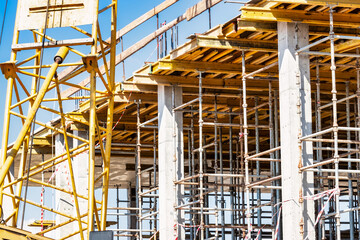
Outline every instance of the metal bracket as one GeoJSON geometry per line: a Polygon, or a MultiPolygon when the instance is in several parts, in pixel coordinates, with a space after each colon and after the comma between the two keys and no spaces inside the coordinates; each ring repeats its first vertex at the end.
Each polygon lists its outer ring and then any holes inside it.
{"type": "Polygon", "coordinates": [[[0,67],[2,72],[7,80],[8,79],[11,77],[14,78],[16,77],[16,67],[15,62],[7,62],[3,63],[0,63],[0,67]]]}
{"type": "Polygon", "coordinates": [[[87,72],[91,73],[91,71],[95,70],[95,72],[98,68],[98,66],[97,62],[98,56],[96,55],[90,55],[86,56],[82,58],[84,65],[84,66],[87,71],[87,72]]]}

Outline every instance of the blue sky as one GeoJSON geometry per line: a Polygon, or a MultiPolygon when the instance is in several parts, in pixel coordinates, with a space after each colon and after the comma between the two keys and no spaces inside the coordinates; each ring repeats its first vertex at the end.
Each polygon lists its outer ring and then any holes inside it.
{"type": "MultiPolygon", "coordinates": [[[[130,22],[165,0],[138,0],[134,1],[124,0],[120,0],[118,7],[118,25],[117,29],[120,29],[130,22]]],[[[0,62],[5,62],[10,60],[11,48],[17,1],[13,0],[9,0],[5,21],[3,37],[0,47],[0,62]]],[[[156,55],[156,41],[153,42],[137,53],[125,61],[126,71],[126,77],[130,77],[133,72],[143,66],[145,60],[151,61],[155,61],[156,55]]],[[[208,14],[207,12],[189,22],[185,21],[179,24],[179,44],[186,42],[186,37],[195,33],[201,33],[208,30],[208,14]]],[[[212,9],[212,27],[223,23],[239,15],[240,4],[226,4],[222,2],[212,9]]],[[[142,25],[124,36],[124,49],[130,46],[149,34],[153,32],[156,28],[156,18],[153,18],[142,25]]],[[[197,3],[199,0],[181,0],[163,12],[159,14],[160,23],[165,21],[169,22],[181,15],[190,7],[197,3]]],[[[109,11],[100,15],[99,19],[104,39],[109,37],[109,11]]],[[[0,73],[0,112],[4,112],[7,80],[0,73]]],[[[40,209],[27,205],[30,210],[28,215],[25,216],[25,225],[36,219],[40,219],[40,209]]],[[[14,141],[21,126],[20,122],[17,120],[12,122],[11,131],[10,142],[14,141]]],[[[40,197],[40,188],[31,188],[28,199],[38,202],[40,197]]],[[[46,50],[44,57],[44,62],[50,62],[53,57],[53,50],[46,50]]],[[[46,201],[50,206],[53,199],[53,194],[52,190],[48,189],[45,195],[46,201]]],[[[122,66],[118,65],[117,70],[116,82],[120,82],[122,78],[122,66]]],[[[0,1],[0,22],[4,18],[3,14],[6,0],[0,1]]],[[[110,191],[110,206],[116,206],[114,199],[116,195],[115,191],[110,191]]],[[[54,116],[38,114],[38,118],[44,122],[49,120],[54,116]]],[[[59,39],[63,36],[56,33],[56,30],[49,30],[49,34],[59,39]]],[[[0,116],[0,135],[2,135],[3,117],[3,113],[0,116]]],[[[102,0],[100,3],[100,8],[104,7],[108,0],[102,0]]],[[[45,213],[45,219],[51,219],[52,217],[49,213],[45,213]]],[[[22,42],[26,42],[26,37],[21,32],[22,42]]],[[[123,190],[120,195],[124,199],[125,193],[123,190]]],[[[66,39],[79,36],[66,36],[66,39]]],[[[88,28],[84,25],[84,29],[88,28]]]]}

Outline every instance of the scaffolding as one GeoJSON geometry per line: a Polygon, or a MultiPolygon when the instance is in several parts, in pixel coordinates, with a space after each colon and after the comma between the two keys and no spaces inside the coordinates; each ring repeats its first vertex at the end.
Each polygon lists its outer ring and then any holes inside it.
{"type": "MultiPolygon", "coordinates": [[[[31,30],[35,40],[33,44],[19,44],[19,31],[15,30],[12,61],[0,65],[8,81],[7,100],[3,137],[0,199],[10,197],[15,210],[3,221],[16,228],[21,201],[66,218],[36,234],[41,235],[78,223],[71,232],[58,238],[65,239],[78,235],[84,240],[91,231],[111,229],[116,239],[161,239],[161,200],[167,196],[160,195],[160,158],[166,159],[171,175],[171,199],[175,199],[171,215],[175,223],[169,231],[173,231],[173,239],[203,240],[208,239],[284,239],[283,205],[292,200],[301,206],[300,239],[310,239],[306,228],[307,222],[312,222],[317,239],[359,239],[360,223],[359,217],[360,201],[360,150],[360,69],[359,36],[355,28],[360,6],[342,2],[336,5],[316,1],[278,0],[272,1],[251,1],[242,8],[242,15],[201,35],[191,36],[189,42],[178,47],[177,23],[195,17],[220,1],[208,6],[202,1],[175,20],[160,27],[158,13],[177,2],[169,1],[154,10],[151,16],[157,16],[157,30],[145,42],[157,39],[158,61],[148,63],[122,84],[114,85],[115,65],[121,63],[134,53],[123,51],[118,59],[115,53],[116,43],[123,44],[122,36],[133,28],[127,27],[119,36],[116,32],[116,0],[97,13],[111,9],[112,15],[111,41],[103,41],[97,16],[92,25],[92,32],[88,33],[78,27],[72,29],[91,37],[93,42],[87,40],[59,41],[54,45],[41,43],[46,38],[55,42],[44,30],[31,30]],[[295,94],[298,125],[296,138],[298,149],[290,158],[298,164],[297,170],[301,180],[299,196],[289,199],[283,199],[283,163],[281,136],[280,84],[277,22],[288,21],[301,18],[309,27],[310,40],[307,46],[298,47],[301,40],[295,37],[296,83],[295,94]],[[30,183],[64,193],[68,201],[73,202],[76,216],[32,201],[22,195],[22,186],[30,183]],[[159,147],[165,140],[160,138],[159,85],[171,89],[169,113],[172,127],[167,129],[171,140],[167,147],[173,151],[171,156],[160,156],[159,147]],[[35,163],[27,160],[35,141],[41,140],[33,129],[34,122],[51,132],[56,155],[35,163]],[[74,160],[83,161],[84,154],[90,159],[87,194],[77,192],[79,184],[74,176],[74,160]],[[108,207],[108,196],[111,174],[120,175],[120,169],[110,170],[110,165],[116,158],[128,175],[123,179],[113,181],[117,190],[116,207],[108,207]],[[8,144],[10,116],[20,117],[24,125],[17,140],[12,146],[8,144]],[[61,47],[52,65],[42,63],[44,47],[61,47]],[[60,117],[48,125],[35,119],[38,108],[60,117]],[[313,129],[303,129],[307,103],[313,108],[310,118],[314,119],[313,129]],[[84,71],[90,72],[90,79],[76,84],[70,80],[84,71]],[[36,54],[16,63],[17,53],[35,49],[36,54]],[[65,113],[64,101],[75,101],[78,112],[65,113]],[[69,51],[75,56],[83,58],[81,62],[63,63],[69,51]],[[11,163],[19,158],[18,177],[10,176],[11,163]],[[60,67],[75,67],[69,74],[58,76],[55,71],[60,67]],[[29,90],[18,75],[32,76],[32,86],[29,90]],[[69,92],[76,95],[62,95],[60,85],[77,88],[69,92]],[[91,55],[82,54],[76,47],[91,46],[91,55]],[[116,227],[108,228],[108,216],[116,217],[116,227]],[[71,176],[67,182],[55,175],[60,171],[71,176]],[[101,187],[102,200],[96,200],[95,187],[101,187]],[[127,189],[126,201],[121,199],[119,188],[127,189]],[[309,59],[309,69],[303,69],[301,58],[309,59]],[[304,83],[302,71],[309,71],[309,83],[304,83]],[[58,102],[59,109],[49,107],[45,102],[58,102]],[[308,206],[314,204],[315,212],[309,217],[308,206]],[[20,88],[28,95],[23,100],[19,95],[20,88]],[[50,68],[46,77],[41,74],[42,68],[50,68]],[[171,31],[169,53],[168,48],[167,31],[171,31]],[[30,109],[26,115],[22,106],[27,103],[30,109]],[[82,210],[80,200],[85,200],[87,209],[82,210]],[[97,82],[102,83],[104,92],[95,86],[97,82]],[[104,62],[104,68],[98,68],[96,62],[104,62]],[[110,55],[109,67],[105,56],[109,51],[110,55]],[[259,12],[265,23],[258,23],[259,12]],[[51,90],[55,97],[44,97],[51,90]],[[268,12],[282,15],[276,19],[268,12]],[[42,87],[36,90],[36,86],[43,79],[42,87]],[[304,84],[316,86],[310,91],[304,84]],[[24,65],[31,60],[35,60],[34,65],[24,65]],[[180,104],[176,98],[179,94],[183,100],[180,104]],[[45,180],[56,178],[56,184],[45,180]],[[78,94],[79,89],[90,95],[78,94]],[[13,103],[13,92],[18,102],[13,103]],[[304,156],[307,150],[312,156],[304,156]],[[119,206],[123,201],[128,206],[119,206]],[[100,164],[101,170],[94,168],[100,164]]],[[[135,47],[135,53],[146,43],[138,42],[135,47]]],[[[294,23],[297,30],[302,23],[294,23]]]]}

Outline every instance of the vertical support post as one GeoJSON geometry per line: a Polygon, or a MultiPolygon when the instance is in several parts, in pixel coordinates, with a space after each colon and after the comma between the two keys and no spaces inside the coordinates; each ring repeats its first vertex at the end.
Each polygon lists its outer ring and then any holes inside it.
{"type": "MultiPolygon", "coordinates": [[[[353,204],[353,194],[352,179],[352,175],[350,172],[348,175],[349,200],[349,207],[350,209],[354,207],[353,204]]],[[[354,240],[355,235],[354,228],[354,211],[350,211],[349,214],[350,234],[350,240],[354,240]]],[[[351,127],[350,123],[351,119],[350,112],[350,101],[348,98],[346,101],[346,119],[347,127],[351,127]]],[[[346,89],[346,97],[349,97],[349,81],[347,81],[346,83],[345,81],[346,89]]],[[[351,132],[347,130],[347,140],[351,140],[351,132]]],[[[352,166],[351,161],[349,161],[348,164],[348,169],[351,170],[352,166]]],[[[349,142],[347,145],[347,149],[351,149],[351,145],[349,142]]],[[[351,155],[349,155],[347,159],[351,159],[351,155]]]]}
{"type": "MultiPolygon", "coordinates": [[[[137,195],[136,188],[133,187],[130,182],[127,190],[128,194],[128,198],[129,200],[128,204],[128,208],[132,209],[137,208],[137,195]]],[[[137,229],[137,221],[136,217],[137,213],[137,210],[129,210],[128,213],[128,229],[134,230],[137,229]]],[[[129,240],[133,240],[135,239],[134,234],[134,232],[129,232],[130,235],[129,240]]]]}
{"type": "MultiPolygon", "coordinates": [[[[332,90],[331,93],[332,93],[333,121],[334,153],[335,177],[335,189],[339,189],[339,164],[338,143],[338,130],[337,107],[337,100],[336,79],[336,75],[335,52],[335,43],[334,28],[333,15],[334,9],[333,11],[333,6],[330,6],[330,36],[331,61],[332,90]]],[[[335,195],[335,209],[336,213],[335,217],[336,223],[336,239],[339,240],[341,239],[341,231],[340,226],[341,228],[340,217],[340,190],[338,190],[335,195]]]]}
{"type": "MultiPolygon", "coordinates": [[[[88,229],[87,227],[88,232],[88,236],[90,236],[90,232],[94,230],[94,216],[96,203],[95,202],[95,184],[94,186],[95,178],[95,153],[96,123],[96,72],[93,68],[90,73],[90,102],[89,125],[89,167],[88,190],[88,229]]],[[[92,28],[92,38],[95,40],[91,48],[91,54],[97,54],[97,39],[98,39],[97,35],[98,17],[96,13],[93,21],[92,28]]],[[[98,12],[98,2],[96,5],[96,12],[98,12]]]]}
{"type": "Polygon", "coordinates": [[[221,191],[221,197],[220,201],[221,205],[220,205],[222,210],[221,211],[221,227],[222,225],[221,232],[221,238],[224,239],[225,239],[225,214],[224,210],[225,206],[224,189],[224,180],[223,173],[224,175],[223,166],[223,140],[222,127],[219,127],[219,143],[220,159],[220,163],[221,185],[220,189],[221,191]]]}
{"type": "MultiPolygon", "coordinates": [[[[255,108],[256,106],[255,113],[255,133],[256,153],[258,153],[260,152],[260,148],[259,129],[258,127],[259,123],[259,112],[257,107],[258,105],[258,97],[255,97],[255,108]]],[[[260,229],[261,227],[261,222],[262,224],[261,215],[262,211],[261,207],[258,207],[257,210],[257,224],[260,229]]],[[[258,176],[257,181],[261,180],[260,179],[260,161],[256,161],[256,175],[258,176]]],[[[261,204],[261,190],[259,189],[257,189],[257,205],[260,206],[261,204]]],[[[262,240],[262,231],[260,230],[259,236],[259,240],[262,240]]]]}
{"type": "MultiPolygon", "coordinates": [[[[316,120],[317,118],[316,126],[316,130],[317,132],[322,130],[321,115],[321,108],[320,110],[321,102],[321,94],[320,90],[321,88],[320,77],[320,73],[319,64],[317,64],[316,67],[316,120]]],[[[318,233],[319,239],[325,239],[325,222],[323,218],[322,217],[319,227],[318,233]]],[[[322,147],[322,143],[317,141],[316,145],[318,149],[316,152],[317,152],[317,161],[319,161],[323,160],[322,152],[321,147],[322,147]]],[[[323,180],[322,178],[323,174],[322,172],[319,172],[320,179],[319,181],[319,185],[320,191],[323,191],[324,187],[323,180]]],[[[324,201],[322,197],[319,201],[319,210],[324,205],[324,201]]],[[[323,136],[319,136],[316,138],[320,138],[323,136]]],[[[321,165],[319,168],[322,169],[321,165]]]]}
{"type": "MultiPolygon", "coordinates": [[[[235,209],[238,210],[234,204],[234,182],[234,178],[230,178],[230,184],[231,186],[229,192],[230,190],[230,207],[232,211],[231,212],[231,225],[234,226],[235,224],[235,216],[234,211],[235,209]]],[[[230,125],[229,131],[229,156],[230,170],[230,174],[234,174],[233,157],[233,137],[232,128],[230,125]]],[[[232,227],[231,229],[231,239],[234,240],[235,240],[235,231],[232,227]]],[[[229,118],[230,124],[231,126],[232,122],[232,115],[230,114],[229,118]]],[[[232,108],[230,108],[230,113],[233,113],[232,112],[232,108]]]]}
{"type": "MultiPolygon", "coordinates": [[[[195,157],[194,148],[195,150],[194,141],[194,114],[195,113],[191,112],[191,152],[191,162],[189,168],[189,170],[190,176],[194,176],[195,170],[194,172],[195,161],[195,157]]],[[[190,212],[191,210],[190,216],[192,224],[193,225],[195,224],[193,211],[191,207],[190,208],[190,212]]],[[[194,230],[192,227],[190,230],[190,239],[193,239],[194,235],[194,230]]],[[[190,192],[191,195],[194,195],[194,191],[193,188],[194,188],[191,184],[190,189],[191,189],[190,192]]],[[[195,182],[195,178],[190,181],[195,182]]],[[[191,110],[193,110],[193,106],[191,106],[191,110]]]]}
{"type": "MultiPolygon", "coordinates": [[[[358,57],[356,60],[357,84],[355,85],[357,86],[357,90],[356,92],[357,96],[356,101],[356,118],[355,125],[356,127],[360,127],[360,60],[358,57]]],[[[360,186],[360,182],[358,179],[357,182],[357,202],[359,206],[360,204],[360,190],[359,192],[360,186]]],[[[360,212],[358,209],[357,214],[358,221],[357,224],[359,230],[360,228],[360,212]]],[[[360,138],[360,133],[357,133],[357,137],[356,140],[359,140],[360,138]]],[[[357,54],[359,54],[359,48],[357,48],[356,51],[357,54]]],[[[359,168],[360,166],[360,164],[357,164],[357,168],[359,168]]],[[[359,154],[356,154],[357,158],[359,157],[359,154]]],[[[358,236],[360,239],[360,235],[358,232],[358,236]]]]}
{"type": "MultiPolygon", "coordinates": [[[[154,175],[153,180],[154,178],[153,188],[156,188],[157,184],[157,152],[156,137],[157,137],[156,133],[156,129],[154,129],[153,132],[153,138],[154,136],[153,145],[153,171],[154,175]]],[[[157,212],[157,198],[158,197],[154,196],[154,210],[152,211],[157,212]]],[[[155,216],[154,225],[154,235],[157,231],[157,215],[155,216]]],[[[153,192],[156,194],[157,194],[157,191],[153,192]]]]}
{"type": "Polygon", "coordinates": [[[159,226],[160,236],[161,240],[175,239],[174,234],[176,233],[178,239],[180,240],[185,239],[185,229],[180,225],[183,225],[183,217],[181,211],[178,215],[178,219],[174,220],[175,212],[175,207],[182,204],[183,194],[183,186],[179,186],[175,194],[174,189],[174,174],[177,174],[177,179],[181,179],[184,177],[183,142],[183,117],[182,112],[175,112],[174,115],[172,110],[173,106],[172,100],[174,96],[175,107],[182,104],[182,87],[174,87],[174,93],[171,87],[160,85],[158,87],[158,145],[159,197],[159,226]],[[175,142],[176,146],[174,150],[173,140],[174,126],[175,124],[176,138],[175,142]],[[174,155],[176,155],[176,169],[172,160],[174,155]]]}
{"type": "MultiPolygon", "coordinates": [[[[273,109],[273,104],[272,87],[272,83],[273,82],[269,81],[269,103],[268,101],[269,107],[269,125],[270,149],[274,149],[274,128],[273,109]]],[[[276,192],[273,188],[271,191],[271,212],[273,217],[275,213],[275,203],[276,199],[275,196],[276,192]]],[[[271,177],[275,177],[275,164],[274,162],[270,162],[270,171],[271,177]]],[[[277,218],[272,218],[272,225],[274,228],[273,233],[275,240],[278,237],[274,235],[279,233],[275,233],[275,229],[277,218]]],[[[270,153],[270,158],[274,158],[274,152],[270,153]]]]}
{"type": "MultiPolygon", "coordinates": [[[[214,151],[214,168],[215,174],[219,173],[218,172],[218,128],[216,124],[215,123],[214,128],[214,151]]],[[[217,174],[215,177],[215,208],[217,214],[218,202],[218,179],[217,174]]],[[[215,231],[215,240],[218,240],[219,235],[218,220],[217,222],[218,215],[216,215],[215,218],[216,218],[215,225],[216,226],[215,231]]],[[[214,122],[217,123],[218,119],[217,110],[217,95],[215,95],[214,109],[215,113],[215,117],[214,122]]]]}
{"type": "Polygon", "coordinates": [[[252,234],[251,216],[250,199],[250,190],[248,186],[250,182],[249,173],[249,160],[247,159],[248,155],[248,134],[247,113],[247,101],[246,96],[247,98],[246,89],[246,77],[245,54],[243,50],[242,55],[242,80],[243,102],[243,121],[244,135],[243,133],[244,139],[244,147],[245,169],[245,180],[246,202],[246,210],[247,228],[248,232],[247,233],[248,239],[251,240],[252,238],[251,234],[252,234]]]}
{"type": "Polygon", "coordinates": [[[203,131],[203,123],[202,108],[203,110],[202,101],[202,72],[199,72],[199,166],[199,173],[200,201],[200,240],[204,240],[204,209],[203,182],[203,145],[202,141],[203,131]]]}
{"type": "MultiPolygon", "coordinates": [[[[13,93],[13,88],[15,79],[13,78],[16,76],[11,76],[7,79],[8,81],[7,83],[6,94],[4,112],[3,129],[1,146],[0,167],[2,168],[7,158],[8,142],[9,138],[10,124],[10,113],[12,101],[13,93]]],[[[19,40],[19,30],[17,29],[17,25],[19,14],[17,11],[17,16],[15,22],[15,26],[13,39],[12,44],[17,44],[19,40]]],[[[17,201],[17,205],[18,203],[16,214],[13,218],[13,226],[15,226],[19,210],[18,211],[20,202],[21,201],[17,201]]],[[[12,50],[10,60],[12,62],[16,61],[17,52],[12,50]]],[[[0,189],[0,205],[3,206],[3,193],[2,195],[3,187],[2,189],[3,184],[0,184],[1,188],[0,189]]],[[[3,210],[0,209],[0,214],[3,214],[3,210]]],[[[22,190],[17,189],[17,192],[20,192],[22,190]]],[[[26,143],[24,147],[28,147],[26,143]]],[[[22,156],[26,161],[26,153],[25,158],[22,156]]],[[[28,139],[25,140],[28,142],[28,139]]]]}
{"type": "Polygon", "coordinates": [[[142,183],[141,162],[141,142],[140,123],[141,125],[140,118],[140,101],[137,101],[137,133],[136,152],[137,164],[136,168],[137,174],[136,172],[137,178],[137,194],[138,200],[137,198],[138,204],[138,228],[139,232],[138,235],[138,239],[141,240],[143,239],[142,232],[142,207],[143,203],[142,194],[142,183]]]}
{"type": "MultiPolygon", "coordinates": [[[[30,139],[30,133],[29,131],[23,142],[23,146],[22,150],[21,157],[20,165],[18,173],[18,178],[22,177],[25,172],[25,168],[26,160],[28,155],[30,139]]],[[[36,94],[39,78],[33,76],[32,80],[31,91],[31,95],[32,95],[36,94]]],[[[41,55],[42,50],[37,48],[36,52],[37,56],[34,60],[34,64],[36,65],[40,65],[41,61],[40,57],[41,55]]],[[[20,201],[18,199],[17,202],[17,208],[16,213],[13,219],[13,226],[15,227],[17,223],[17,217],[18,219],[20,201]]],[[[18,182],[16,188],[17,196],[21,197],[22,191],[23,181],[19,181],[21,182],[18,182]]],[[[34,69],[33,72],[34,74],[39,75],[40,73],[39,69],[34,69]]],[[[43,36],[38,36],[38,42],[42,42],[43,38],[43,36]]],[[[29,102],[29,106],[28,113],[30,113],[30,110],[32,106],[32,102],[29,102]]],[[[39,31],[44,34],[44,32],[43,28],[39,31]]],[[[44,209],[41,210],[44,211],[44,209]]]]}
{"type": "MultiPolygon", "coordinates": [[[[119,229],[120,227],[120,220],[119,213],[120,213],[119,209],[120,205],[119,192],[119,185],[116,185],[116,208],[117,206],[116,213],[117,213],[116,217],[117,221],[116,224],[116,228],[119,229]]],[[[120,240],[120,236],[117,236],[117,240],[120,240]]],[[[121,232],[117,231],[116,233],[117,235],[121,232]]]]}
{"type": "Polygon", "coordinates": [[[108,93],[112,95],[108,100],[107,117],[106,137],[105,150],[105,159],[103,159],[104,165],[104,169],[105,173],[103,177],[103,190],[102,197],[101,220],[101,230],[106,230],[107,209],[108,201],[108,195],[109,181],[110,169],[111,147],[112,138],[113,118],[114,103],[115,83],[115,69],[116,47],[116,42],[117,20],[117,0],[112,0],[112,5],[113,3],[111,14],[111,29],[110,64],[110,78],[108,84],[109,90],[112,91],[108,93]]]}
{"type": "Polygon", "coordinates": [[[304,143],[301,151],[298,144],[299,128],[304,136],[312,133],[311,99],[309,58],[305,55],[299,57],[299,62],[297,67],[296,54],[296,49],[308,45],[308,24],[303,24],[278,22],[279,70],[280,115],[281,143],[281,167],[282,177],[283,225],[283,239],[301,239],[306,236],[311,240],[315,239],[314,218],[314,210],[313,201],[307,200],[304,204],[304,212],[301,211],[300,197],[313,194],[314,182],[312,172],[305,172],[303,178],[298,168],[300,164],[310,165],[312,162],[312,143],[304,143]],[[298,80],[300,80],[300,91],[301,95],[299,100],[299,89],[298,80]],[[301,110],[301,119],[298,114],[301,110]],[[302,220],[304,225],[300,226],[302,220]],[[294,157],[297,153],[298,158],[294,157]],[[298,159],[302,160],[299,164],[298,159]],[[298,109],[300,103],[301,109],[298,109]],[[298,73],[298,66],[300,68],[298,73]]]}

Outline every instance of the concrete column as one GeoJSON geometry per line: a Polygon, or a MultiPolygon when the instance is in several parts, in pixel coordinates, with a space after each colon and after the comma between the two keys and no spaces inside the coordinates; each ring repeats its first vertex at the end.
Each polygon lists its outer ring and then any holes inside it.
{"type": "MultiPolygon", "coordinates": [[[[56,210],[71,216],[75,215],[74,214],[75,208],[74,199],[68,194],[60,191],[56,191],[56,200],[55,198],[56,210]]],[[[68,165],[67,161],[65,161],[57,165],[55,178],[56,182],[56,186],[68,190],[66,191],[71,191],[71,182],[68,165]]],[[[60,155],[66,151],[64,140],[64,134],[57,134],[55,137],[55,155],[60,155]]],[[[58,228],[56,232],[56,239],[62,238],[74,232],[75,226],[74,222],[62,227],[58,228]]],[[[56,224],[64,222],[69,219],[60,215],[56,215],[56,224]]],[[[71,141],[68,143],[72,145],[71,141]]]]}
{"type": "MultiPolygon", "coordinates": [[[[87,151],[75,156],[72,161],[75,181],[77,193],[78,195],[87,196],[88,194],[88,185],[89,163],[89,155],[88,151],[87,151]]],[[[80,198],[78,198],[79,205],[80,215],[87,213],[88,209],[87,200],[80,198]]],[[[75,135],[82,138],[87,139],[89,138],[88,131],[84,131],[74,130],[73,133],[75,135]]],[[[73,149],[84,143],[81,141],[73,138],[73,149]]],[[[76,209],[74,205],[73,214],[76,217],[76,209]]],[[[83,232],[85,240],[87,237],[87,231],[83,232]]],[[[87,222],[87,216],[81,219],[87,222]]],[[[78,223],[75,223],[76,228],[78,231],[78,223]]],[[[77,239],[80,239],[80,235],[77,235],[77,239]]],[[[87,227],[83,224],[83,229],[87,227]]]]}
{"type": "Polygon", "coordinates": [[[174,92],[172,87],[160,85],[158,87],[158,115],[159,119],[158,140],[159,182],[159,223],[160,239],[165,240],[174,239],[178,236],[178,240],[185,240],[185,231],[181,226],[177,229],[177,223],[183,224],[183,212],[176,212],[174,206],[177,205],[183,204],[183,186],[179,185],[176,191],[174,183],[175,180],[183,178],[184,174],[183,135],[183,117],[181,112],[175,113],[175,117],[172,113],[173,98],[176,106],[182,105],[182,88],[178,87],[174,87],[174,92]],[[174,143],[174,132],[176,138],[174,143]],[[176,156],[176,165],[174,160],[176,156]]]}
{"type": "Polygon", "coordinates": [[[300,153],[298,142],[299,132],[300,127],[303,135],[312,134],[310,69],[308,56],[304,55],[300,55],[300,77],[301,83],[300,88],[301,118],[298,113],[299,88],[297,84],[297,76],[296,49],[308,45],[309,41],[308,24],[303,24],[279,22],[278,27],[279,72],[280,110],[281,150],[282,192],[283,210],[282,208],[283,224],[283,239],[291,239],[296,240],[306,238],[310,240],[315,239],[314,216],[314,208],[313,201],[308,200],[304,201],[303,210],[299,201],[301,194],[308,196],[313,194],[314,183],[313,172],[308,172],[302,176],[299,172],[299,163],[300,157],[303,165],[308,165],[312,163],[313,159],[312,153],[313,151],[311,143],[304,143],[300,153]]]}
{"type": "MultiPolygon", "coordinates": [[[[88,152],[84,152],[72,158],[72,163],[77,193],[80,195],[87,196],[88,192],[88,176],[89,156],[88,152]]],[[[68,194],[60,191],[56,191],[56,209],[69,215],[76,217],[75,199],[68,194]]],[[[63,188],[69,191],[72,191],[71,180],[69,172],[69,166],[67,160],[57,166],[56,181],[56,186],[63,188]]],[[[79,230],[77,221],[60,228],[56,232],[56,238],[59,239],[79,230]]],[[[55,136],[55,154],[60,155],[66,151],[64,140],[64,137],[61,133],[55,136]]],[[[87,206],[87,200],[78,197],[79,205],[80,215],[84,214],[88,211],[87,206]]],[[[74,148],[83,143],[76,139],[68,138],[69,148],[74,148]]],[[[73,134],[88,140],[88,131],[74,131],[73,134]]],[[[56,218],[56,224],[69,220],[68,218],[57,215],[56,218]]],[[[76,240],[80,239],[80,235],[78,234],[75,236],[68,239],[76,240]]],[[[86,231],[84,231],[84,237],[87,238],[86,231]]],[[[82,219],[86,222],[86,216],[82,219]]],[[[84,229],[87,225],[83,225],[84,229]]]]}

